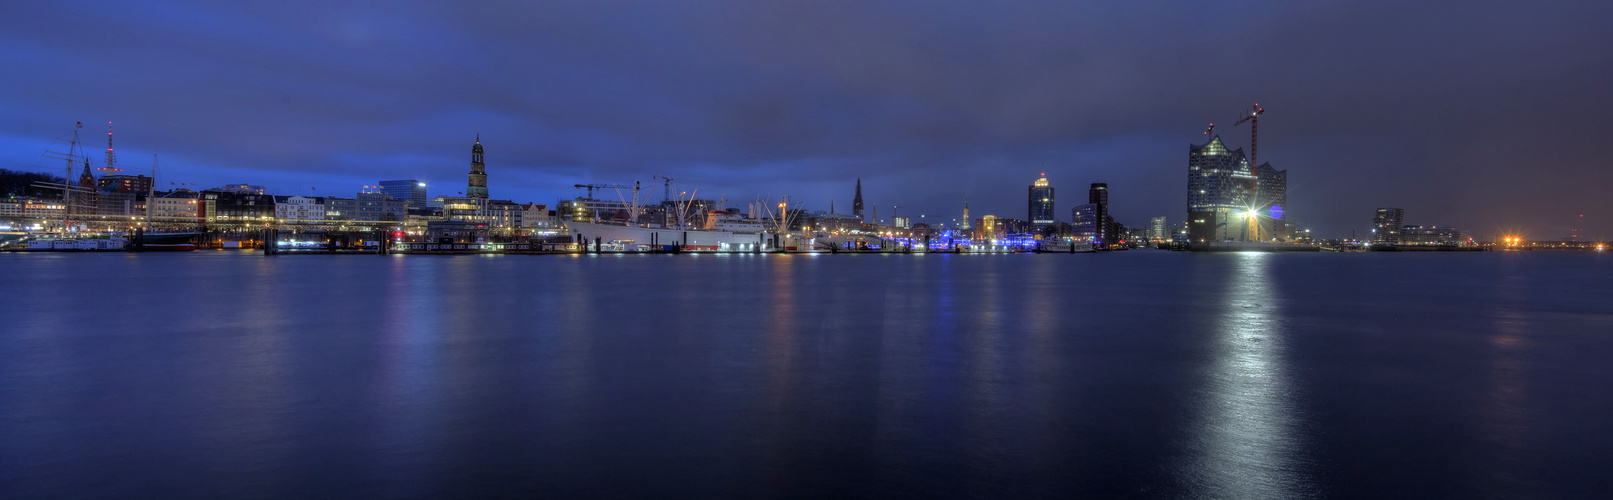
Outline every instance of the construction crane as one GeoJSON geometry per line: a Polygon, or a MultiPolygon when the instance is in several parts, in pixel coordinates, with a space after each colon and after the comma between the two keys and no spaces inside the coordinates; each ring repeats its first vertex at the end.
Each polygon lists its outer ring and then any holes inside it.
{"type": "Polygon", "coordinates": [[[1251,175],[1249,193],[1250,206],[1246,215],[1248,222],[1245,236],[1253,234],[1253,240],[1259,240],[1259,227],[1256,212],[1263,206],[1259,199],[1259,180],[1257,156],[1258,138],[1258,118],[1265,110],[1256,102],[1248,114],[1235,123],[1234,126],[1240,125],[1245,122],[1251,122],[1250,173],[1251,175]]]}
{"type": "Polygon", "coordinates": [[[1233,125],[1235,126],[1240,125],[1245,122],[1251,122],[1251,150],[1250,159],[1252,168],[1257,167],[1258,129],[1258,116],[1264,113],[1264,109],[1256,102],[1253,108],[1249,113],[1233,125]]]}
{"type": "Polygon", "coordinates": [[[622,188],[631,189],[632,186],[619,185],[613,184],[577,184],[573,187],[578,188],[587,189],[587,198],[593,199],[592,193],[594,189],[624,189],[622,188]]]}
{"type": "Polygon", "coordinates": [[[1214,123],[1210,123],[1203,133],[1206,136],[1210,136],[1212,132],[1215,127],[1214,123]]]}
{"type": "Polygon", "coordinates": [[[670,201],[670,185],[674,179],[666,176],[655,175],[651,178],[656,179],[660,179],[664,180],[663,201],[670,201]]]}

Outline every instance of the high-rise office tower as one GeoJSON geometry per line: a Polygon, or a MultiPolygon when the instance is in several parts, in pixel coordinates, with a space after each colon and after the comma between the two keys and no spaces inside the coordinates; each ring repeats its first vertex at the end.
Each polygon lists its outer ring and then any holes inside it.
{"type": "Polygon", "coordinates": [[[422,181],[410,179],[411,180],[388,180],[379,182],[382,192],[396,199],[405,201],[408,209],[428,208],[429,200],[426,183],[422,181]]]}
{"type": "Polygon", "coordinates": [[[1151,220],[1148,237],[1151,242],[1161,242],[1170,240],[1167,228],[1167,218],[1163,216],[1151,218],[1151,220]]]}
{"type": "Polygon", "coordinates": [[[1380,244],[1400,244],[1402,240],[1404,210],[1397,208],[1378,208],[1373,221],[1373,243],[1380,244]]]}
{"type": "Polygon", "coordinates": [[[1072,208],[1072,230],[1077,241],[1086,242],[1096,244],[1100,234],[1099,223],[1101,219],[1098,215],[1097,204],[1089,203],[1072,208]]]}
{"type": "Polygon", "coordinates": [[[970,230],[972,227],[972,220],[970,216],[969,208],[967,199],[965,199],[963,210],[962,219],[958,229],[963,230],[970,230]]]}
{"type": "Polygon", "coordinates": [[[469,174],[468,186],[465,195],[470,198],[488,198],[488,192],[483,154],[483,148],[479,140],[479,133],[473,146],[471,170],[469,174]]]}
{"type": "Polygon", "coordinates": [[[1089,205],[1093,205],[1093,225],[1091,229],[1096,239],[1095,243],[1102,246],[1107,246],[1117,244],[1119,240],[1118,227],[1109,211],[1109,190],[1106,183],[1092,183],[1089,189],[1089,205]]]}
{"type": "Polygon", "coordinates": [[[1028,219],[1034,226],[1041,226],[1050,225],[1056,222],[1054,203],[1054,188],[1050,186],[1044,172],[1029,188],[1028,203],[1028,219]]]}

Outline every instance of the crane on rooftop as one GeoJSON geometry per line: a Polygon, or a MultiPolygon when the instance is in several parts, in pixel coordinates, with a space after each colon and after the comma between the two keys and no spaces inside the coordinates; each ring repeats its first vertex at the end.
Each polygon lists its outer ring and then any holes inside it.
{"type": "Polygon", "coordinates": [[[587,190],[587,198],[591,199],[593,198],[592,194],[594,189],[608,189],[612,188],[617,189],[631,188],[634,186],[630,186],[611,184],[577,184],[573,187],[587,190]]]}
{"type": "Polygon", "coordinates": [[[1257,166],[1258,130],[1258,117],[1264,113],[1264,109],[1256,102],[1248,114],[1235,123],[1234,126],[1240,125],[1245,122],[1251,122],[1251,152],[1250,156],[1251,168],[1257,166]]]}
{"type": "Polygon", "coordinates": [[[670,185],[675,179],[664,176],[656,175],[651,178],[656,179],[660,179],[664,180],[663,201],[670,201],[670,185]]]}

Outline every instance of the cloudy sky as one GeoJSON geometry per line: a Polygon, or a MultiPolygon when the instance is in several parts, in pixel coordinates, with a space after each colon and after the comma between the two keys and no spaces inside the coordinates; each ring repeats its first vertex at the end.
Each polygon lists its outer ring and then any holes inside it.
{"type": "Polygon", "coordinates": [[[1123,224],[1142,225],[1152,216],[1185,217],[1186,152],[1210,121],[1230,147],[1249,147],[1249,125],[1231,126],[1252,103],[1264,105],[1259,158],[1289,172],[1289,215],[1327,237],[1366,231],[1376,206],[1406,208],[1406,223],[1456,225],[1485,238],[1503,230],[1556,240],[1578,223],[1592,236],[1613,237],[1613,154],[1606,150],[1613,128],[1613,2],[1358,2],[794,1],[586,1],[540,2],[4,2],[0,17],[0,168],[60,172],[62,164],[40,157],[81,120],[98,162],[106,121],[114,122],[120,167],[148,173],[153,153],[161,153],[160,182],[263,184],[280,193],[350,194],[382,179],[426,179],[434,195],[463,191],[472,140],[481,133],[493,197],[545,203],[580,194],[577,182],[657,184],[654,174],[675,177],[679,189],[739,204],[788,194],[811,210],[849,206],[856,178],[883,219],[893,212],[950,222],[968,198],[973,213],[1025,218],[1027,186],[1044,170],[1056,188],[1063,220],[1093,181],[1111,185],[1112,210],[1123,224]]]}

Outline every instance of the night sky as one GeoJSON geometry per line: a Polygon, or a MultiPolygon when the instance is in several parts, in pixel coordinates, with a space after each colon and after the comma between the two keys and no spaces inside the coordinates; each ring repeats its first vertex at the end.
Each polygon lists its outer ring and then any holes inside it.
{"type": "Polygon", "coordinates": [[[556,2],[262,2],[3,2],[0,12],[0,168],[61,173],[62,164],[39,156],[81,120],[98,165],[107,121],[114,122],[120,165],[131,173],[149,173],[152,153],[161,153],[160,182],[264,184],[278,194],[345,195],[383,179],[424,178],[435,195],[464,191],[471,143],[480,129],[493,198],[550,204],[580,194],[573,183],[642,183],[660,189],[652,174],[678,178],[680,188],[738,205],[787,193],[809,209],[848,209],[857,177],[882,219],[892,211],[934,222],[958,218],[966,196],[974,214],[1026,218],[1026,187],[1044,170],[1058,191],[1058,214],[1066,222],[1091,182],[1108,182],[1117,220],[1136,227],[1161,214],[1178,224],[1185,214],[1186,155],[1210,121],[1230,147],[1249,147],[1249,125],[1231,126],[1253,102],[1263,104],[1260,159],[1289,172],[1289,215],[1325,237],[1367,232],[1376,206],[1406,208],[1406,224],[1457,225],[1484,240],[1504,230],[1561,240],[1581,213],[1589,237],[1613,238],[1613,125],[1613,2],[1226,2],[732,1],[622,2],[591,0],[556,2]]]}

